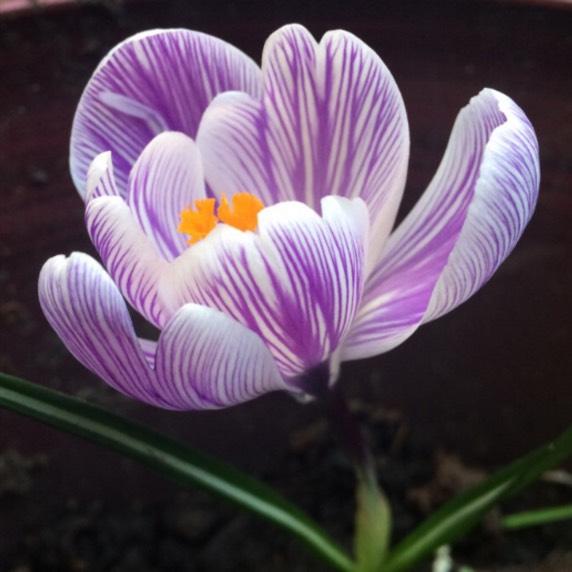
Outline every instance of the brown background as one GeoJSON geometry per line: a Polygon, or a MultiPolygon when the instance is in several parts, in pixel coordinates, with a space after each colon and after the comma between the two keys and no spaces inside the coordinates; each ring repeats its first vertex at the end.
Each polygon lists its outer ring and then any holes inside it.
{"type": "MultiPolygon", "coordinates": [[[[509,94],[527,113],[536,128],[541,148],[542,183],[538,209],[520,244],[488,285],[460,309],[425,327],[394,352],[343,369],[343,381],[349,392],[402,411],[415,431],[458,453],[469,462],[490,466],[508,460],[549,439],[569,425],[572,418],[572,72],[572,10],[491,2],[433,2],[309,3],[301,0],[254,3],[169,0],[31,10],[20,16],[2,15],[0,28],[0,369],[83,397],[129,415],[257,474],[281,464],[288,454],[288,434],[316,417],[312,406],[300,406],[285,395],[271,395],[228,411],[176,414],[140,405],[111,391],[74,361],[47,325],[37,304],[36,283],[41,264],[51,255],[77,250],[93,252],[84,229],[82,204],[68,176],[67,151],[72,116],[83,87],[100,58],[119,40],[147,28],[177,26],[197,29],[220,36],[259,60],[264,40],[276,27],[294,20],[306,25],[318,37],[332,27],[349,29],[370,44],[390,67],[401,89],[409,113],[412,148],[404,211],[410,208],[429,181],[443,154],[451,125],[459,109],[485,85],[509,94]]],[[[8,412],[0,410],[0,454],[11,447],[26,455],[47,454],[47,465],[34,473],[31,494],[0,504],[0,533],[18,535],[13,517],[23,511],[46,511],[71,499],[99,497],[121,503],[138,495],[162,498],[174,489],[135,463],[8,412]]]]}

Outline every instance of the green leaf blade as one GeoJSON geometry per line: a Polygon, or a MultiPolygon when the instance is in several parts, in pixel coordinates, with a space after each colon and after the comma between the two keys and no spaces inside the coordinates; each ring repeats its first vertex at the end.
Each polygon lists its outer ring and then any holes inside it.
{"type": "Polygon", "coordinates": [[[165,476],[186,486],[199,487],[248,511],[271,521],[295,536],[313,552],[334,568],[343,572],[351,572],[354,568],[353,562],[333,542],[310,517],[266,485],[202,453],[118,415],[73,397],[10,375],[0,373],[0,406],[103,445],[135,459],[158,471],[165,476]]]}
{"type": "Polygon", "coordinates": [[[442,545],[449,544],[462,536],[482,518],[485,513],[498,503],[512,496],[536,480],[547,470],[558,465],[572,454],[572,426],[554,441],[520,459],[499,471],[478,485],[448,502],[431,516],[390,552],[383,572],[401,572],[408,569],[442,545]]]}
{"type": "Polygon", "coordinates": [[[524,528],[533,527],[565,520],[572,520],[572,504],[544,508],[505,516],[502,521],[502,526],[507,530],[516,530],[524,528]]]}

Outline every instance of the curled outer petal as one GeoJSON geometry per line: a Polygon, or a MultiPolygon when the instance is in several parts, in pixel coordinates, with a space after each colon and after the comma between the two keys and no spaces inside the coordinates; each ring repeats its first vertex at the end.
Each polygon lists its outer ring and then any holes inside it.
{"type": "Polygon", "coordinates": [[[446,314],[474,294],[491,276],[513,249],[523,232],[533,213],[537,200],[540,181],[540,172],[538,156],[538,144],[533,128],[523,112],[511,99],[496,91],[488,90],[483,93],[497,103],[499,111],[506,117],[506,122],[497,128],[496,135],[486,148],[475,192],[475,198],[469,208],[464,226],[433,293],[423,321],[427,322],[446,314]]]}
{"type": "Polygon", "coordinates": [[[74,253],[68,258],[57,256],[47,261],[40,274],[39,289],[40,302],[47,319],[68,348],[81,363],[116,389],[131,397],[163,408],[181,410],[225,407],[246,401],[269,391],[289,388],[282,379],[271,355],[260,338],[235,321],[215,310],[191,304],[180,309],[161,334],[158,344],[146,340],[141,344],[135,335],[125,303],[110,277],[97,262],[85,254],[74,253]]]}
{"type": "Polygon", "coordinates": [[[39,297],[42,310],[53,328],[71,352],[83,365],[103,379],[114,388],[129,396],[151,404],[167,407],[167,403],[158,395],[154,382],[155,377],[147,362],[136,337],[124,300],[110,277],[96,261],[82,253],[74,253],[68,259],[62,255],[49,259],[42,268],[39,280],[39,297]]]}
{"type": "Polygon", "coordinates": [[[443,160],[433,180],[417,205],[390,238],[383,256],[366,284],[363,303],[343,350],[343,359],[355,359],[372,356],[393,348],[412,334],[420,324],[444,314],[464,301],[486,282],[510,252],[520,237],[535,207],[539,184],[539,165],[537,140],[532,126],[520,108],[507,97],[489,88],[474,99],[458,116],[443,160]]]}

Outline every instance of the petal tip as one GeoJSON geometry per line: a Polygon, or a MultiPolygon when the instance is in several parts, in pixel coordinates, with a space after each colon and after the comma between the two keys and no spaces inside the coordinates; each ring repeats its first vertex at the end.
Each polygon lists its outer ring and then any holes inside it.
{"type": "Polygon", "coordinates": [[[115,187],[113,173],[113,165],[112,156],[110,151],[105,151],[96,156],[91,163],[87,173],[85,189],[85,201],[87,205],[95,198],[104,194],[109,194],[113,195],[117,194],[115,187]],[[109,179],[109,185],[102,184],[103,180],[107,175],[109,179]]]}

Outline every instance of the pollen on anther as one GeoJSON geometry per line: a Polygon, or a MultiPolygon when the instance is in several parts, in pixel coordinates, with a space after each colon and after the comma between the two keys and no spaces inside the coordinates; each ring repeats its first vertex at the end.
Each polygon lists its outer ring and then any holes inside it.
{"type": "Polygon", "coordinates": [[[232,208],[223,192],[217,213],[219,220],[224,223],[243,231],[252,231],[256,230],[258,223],[258,214],[264,207],[262,201],[252,194],[244,192],[245,193],[238,193],[232,196],[232,208]]]}
{"type": "Polygon", "coordinates": [[[218,221],[217,217],[214,213],[215,203],[215,199],[211,198],[207,199],[199,199],[194,201],[195,210],[189,205],[180,213],[180,223],[176,231],[189,235],[188,244],[194,244],[208,235],[215,227],[218,221]]]}

